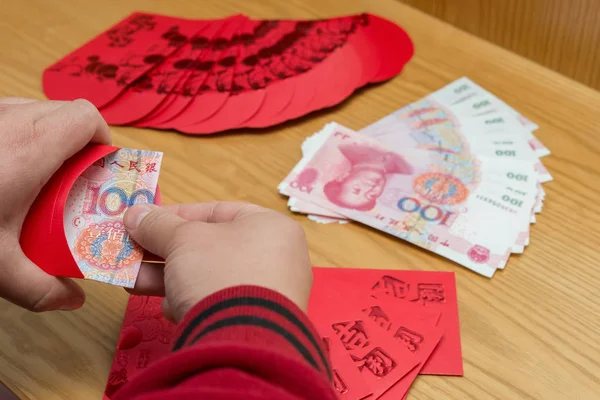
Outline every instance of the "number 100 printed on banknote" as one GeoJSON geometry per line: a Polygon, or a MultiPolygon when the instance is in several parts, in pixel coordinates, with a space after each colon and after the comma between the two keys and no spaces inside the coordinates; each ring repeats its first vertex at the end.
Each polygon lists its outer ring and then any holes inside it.
{"type": "Polygon", "coordinates": [[[121,149],[95,162],[76,180],[70,192],[65,206],[64,217],[65,234],[75,261],[85,278],[130,288],[134,287],[143,256],[143,249],[131,239],[123,225],[123,215],[131,205],[143,203],[154,203],[157,184],[163,153],[143,150],[121,149]]]}

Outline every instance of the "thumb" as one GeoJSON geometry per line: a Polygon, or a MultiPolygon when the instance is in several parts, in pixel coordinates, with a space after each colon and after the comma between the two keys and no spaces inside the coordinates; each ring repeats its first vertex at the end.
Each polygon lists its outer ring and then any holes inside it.
{"type": "Polygon", "coordinates": [[[37,312],[59,310],[72,310],[80,308],[85,303],[85,295],[82,289],[72,279],[56,277],[46,274],[28,259],[20,250],[11,252],[6,261],[0,268],[0,296],[28,310],[37,312]]]}
{"type": "Polygon", "coordinates": [[[163,208],[150,204],[134,205],[126,211],[124,218],[124,224],[131,237],[141,246],[145,249],[165,259],[167,258],[173,237],[175,236],[176,229],[187,221],[176,214],[168,208],[163,208]]]}

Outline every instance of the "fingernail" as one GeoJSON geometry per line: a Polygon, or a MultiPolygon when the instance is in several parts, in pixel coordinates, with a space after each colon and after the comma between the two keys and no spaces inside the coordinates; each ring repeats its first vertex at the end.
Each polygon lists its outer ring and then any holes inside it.
{"type": "Polygon", "coordinates": [[[69,311],[76,310],[80,308],[84,305],[85,299],[80,297],[73,297],[75,298],[70,298],[67,302],[60,307],[59,310],[64,311],[69,311]]]}
{"type": "Polygon", "coordinates": [[[157,207],[155,205],[147,204],[143,204],[141,205],[136,205],[132,207],[125,213],[124,220],[124,224],[127,229],[136,229],[140,224],[143,219],[149,214],[152,209],[157,207]]]}

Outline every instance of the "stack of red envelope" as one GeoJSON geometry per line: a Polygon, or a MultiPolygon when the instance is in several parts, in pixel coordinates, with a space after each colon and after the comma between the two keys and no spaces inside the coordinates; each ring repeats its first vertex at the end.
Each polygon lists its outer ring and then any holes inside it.
{"type": "Polygon", "coordinates": [[[455,280],[452,272],[408,271],[326,268],[314,268],[314,282],[310,300],[308,315],[329,348],[334,375],[334,385],[341,399],[397,400],[405,398],[412,383],[419,374],[462,376],[463,371],[455,280]]]}
{"type": "Polygon", "coordinates": [[[396,76],[413,55],[413,45],[407,34],[392,22],[370,14],[364,14],[320,20],[253,20],[241,14],[218,20],[194,20],[143,13],[134,13],[45,70],[43,76],[43,87],[48,98],[59,100],[86,98],[99,108],[109,124],[176,130],[192,134],[207,134],[242,127],[260,128],[274,125],[341,102],[358,88],[372,82],[380,82],[396,76]]]}
{"type": "MultiPolygon", "coordinates": [[[[462,376],[463,370],[455,280],[452,272],[377,270],[330,268],[314,268],[314,282],[309,305],[309,316],[323,339],[333,366],[334,385],[341,399],[353,400],[404,399],[418,374],[462,376]]],[[[104,399],[109,400],[113,393],[142,370],[170,352],[175,326],[162,317],[161,298],[131,295],[129,301],[106,389],[104,399]]]]}

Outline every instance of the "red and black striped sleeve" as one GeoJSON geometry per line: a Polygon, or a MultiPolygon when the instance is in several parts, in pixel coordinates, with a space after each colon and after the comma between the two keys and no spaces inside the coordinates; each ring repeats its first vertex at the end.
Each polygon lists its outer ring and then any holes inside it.
{"type": "Polygon", "coordinates": [[[218,400],[259,399],[303,400],[308,399],[333,400],[337,398],[332,385],[332,374],[327,355],[315,330],[305,314],[292,302],[277,292],[254,286],[238,286],[219,291],[204,299],[189,311],[178,328],[173,353],[150,367],[118,391],[113,400],[131,399],[144,400],[180,400],[206,398],[218,400]]]}

